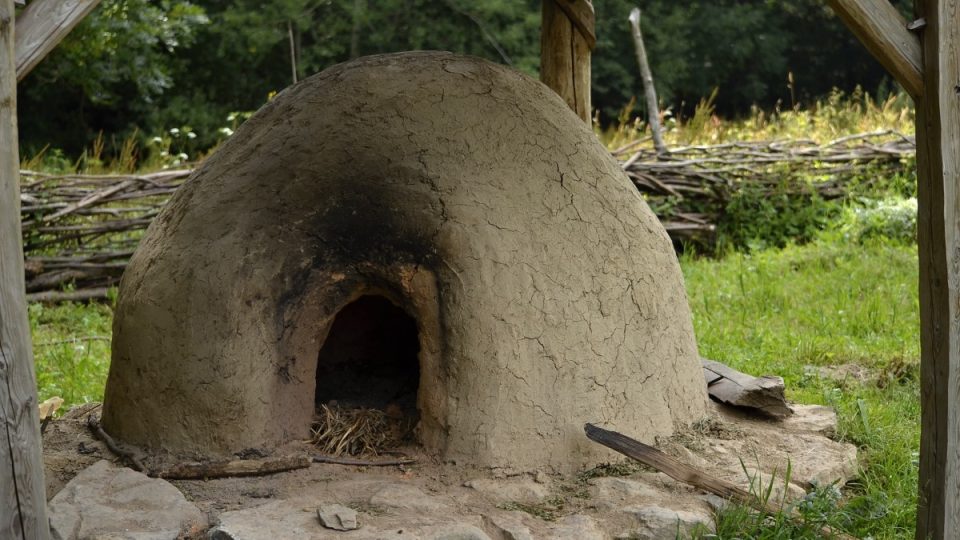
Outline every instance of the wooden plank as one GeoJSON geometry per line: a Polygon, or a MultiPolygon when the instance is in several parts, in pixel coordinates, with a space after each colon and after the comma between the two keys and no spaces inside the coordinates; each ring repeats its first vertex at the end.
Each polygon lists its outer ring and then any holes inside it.
{"type": "MultiPolygon", "coordinates": [[[[592,113],[590,97],[591,50],[589,42],[582,32],[578,31],[576,25],[562,8],[570,0],[542,0],[541,58],[540,75],[542,81],[561,96],[574,111],[586,122],[590,122],[592,113]]],[[[578,0],[589,5],[592,12],[592,4],[586,0],[578,0]]]]}
{"type": "Polygon", "coordinates": [[[907,29],[907,23],[889,0],[828,0],[831,7],[878,61],[887,69],[914,98],[920,97],[923,87],[921,48],[919,38],[907,29]]]}
{"type": "Polygon", "coordinates": [[[40,437],[39,416],[30,333],[24,291],[23,253],[21,244],[19,166],[16,115],[16,89],[14,39],[14,0],[0,0],[0,119],[0,539],[49,539],[40,437]]]}
{"type": "Polygon", "coordinates": [[[46,57],[67,34],[98,4],[100,0],[34,0],[16,17],[18,30],[15,39],[16,61],[16,76],[19,83],[42,59],[46,57]]]}
{"type": "Polygon", "coordinates": [[[784,394],[785,388],[783,378],[775,376],[755,377],[738,371],[718,362],[706,359],[701,359],[704,374],[708,387],[708,393],[712,398],[729,405],[754,409],[776,418],[783,418],[794,413],[787,405],[784,394]]]}
{"type": "Polygon", "coordinates": [[[920,270],[921,366],[921,395],[920,494],[917,518],[917,539],[960,539],[960,386],[960,35],[960,6],[953,0],[921,0],[917,2],[917,17],[924,17],[927,23],[922,32],[924,91],[917,103],[918,231],[920,270]]]}

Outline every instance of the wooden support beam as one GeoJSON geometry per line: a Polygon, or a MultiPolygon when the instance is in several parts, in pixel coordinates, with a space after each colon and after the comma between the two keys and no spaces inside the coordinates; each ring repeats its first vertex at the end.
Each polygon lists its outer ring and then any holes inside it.
{"type": "Polygon", "coordinates": [[[541,81],[558,93],[583,120],[590,123],[592,113],[590,96],[591,78],[591,52],[596,40],[594,29],[594,12],[591,0],[542,0],[541,60],[540,73],[541,81]]]}
{"type": "Polygon", "coordinates": [[[21,241],[19,167],[16,110],[16,89],[14,41],[14,0],[0,0],[0,539],[49,539],[49,525],[46,514],[46,499],[41,448],[39,416],[31,341],[25,297],[23,254],[21,241]]]}
{"type": "Polygon", "coordinates": [[[917,0],[917,17],[926,18],[926,26],[922,29],[923,83],[925,88],[917,101],[918,235],[920,267],[921,367],[921,399],[920,490],[916,539],[960,539],[960,6],[954,0],[917,0]]]}
{"type": "Polygon", "coordinates": [[[16,63],[16,81],[21,81],[42,59],[46,57],[79,22],[98,4],[100,0],[33,0],[17,17],[16,25],[18,29],[15,39],[16,63]]]}
{"type": "Polygon", "coordinates": [[[843,21],[873,55],[897,80],[914,98],[921,96],[923,88],[921,50],[919,38],[907,29],[907,23],[889,0],[829,0],[830,5],[843,21]]]}

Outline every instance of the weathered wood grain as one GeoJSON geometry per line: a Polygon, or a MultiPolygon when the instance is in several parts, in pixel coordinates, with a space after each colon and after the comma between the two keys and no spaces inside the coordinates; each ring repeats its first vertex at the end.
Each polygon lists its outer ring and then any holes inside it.
{"type": "Polygon", "coordinates": [[[0,0],[0,539],[48,539],[49,535],[41,453],[39,415],[30,335],[24,293],[24,274],[20,224],[19,164],[16,113],[16,89],[14,41],[14,8],[12,0],[0,0]]]}
{"type": "Polygon", "coordinates": [[[64,37],[98,4],[100,0],[32,0],[17,17],[18,30],[15,37],[16,65],[16,80],[20,81],[55,48],[64,37]]]}
{"type": "Polygon", "coordinates": [[[785,388],[783,378],[775,376],[768,376],[756,377],[740,372],[721,363],[706,359],[701,359],[702,367],[707,385],[708,393],[711,397],[723,403],[734,406],[755,409],[775,418],[784,418],[794,413],[786,403],[784,392],[785,388]]]}
{"type": "Polygon", "coordinates": [[[916,3],[918,16],[927,19],[922,31],[924,91],[917,103],[918,178],[921,344],[921,419],[920,494],[916,538],[947,539],[960,538],[960,5],[954,0],[921,0],[916,3]]]}
{"type": "Polygon", "coordinates": [[[907,29],[907,23],[889,0],[829,0],[829,4],[843,21],[873,55],[900,83],[914,98],[918,97],[922,94],[923,86],[921,50],[919,39],[907,29]]]}
{"type": "MultiPolygon", "coordinates": [[[[591,70],[591,48],[589,39],[577,28],[577,24],[585,24],[582,18],[577,18],[578,23],[571,20],[564,8],[569,8],[570,0],[542,0],[541,56],[540,79],[548,86],[560,95],[574,111],[586,122],[591,122],[590,76],[591,70]]],[[[579,9],[589,9],[592,14],[592,4],[587,0],[577,0],[576,4],[583,4],[579,9]]]]}

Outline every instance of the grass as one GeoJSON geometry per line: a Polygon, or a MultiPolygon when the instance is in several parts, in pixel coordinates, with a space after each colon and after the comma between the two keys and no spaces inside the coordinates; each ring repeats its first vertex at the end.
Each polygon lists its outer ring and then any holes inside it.
{"type": "MultiPolygon", "coordinates": [[[[911,99],[905,94],[892,95],[882,100],[877,100],[868,94],[858,90],[848,95],[838,91],[803,108],[767,111],[755,107],[748,116],[734,120],[721,120],[715,114],[711,96],[702,100],[691,118],[675,118],[670,111],[662,111],[665,143],[672,147],[694,144],[716,144],[737,141],[757,141],[783,139],[811,139],[823,143],[846,135],[890,129],[909,135],[914,133],[914,111],[911,99]]],[[[605,129],[596,128],[601,139],[612,150],[650,133],[645,121],[636,111],[635,102],[631,101],[622,111],[618,122],[605,129]]]]}
{"type": "Polygon", "coordinates": [[[58,305],[30,304],[29,317],[32,331],[39,399],[43,400],[53,396],[61,396],[65,401],[63,411],[75,404],[102,400],[104,386],[109,365],[112,316],[112,308],[105,304],[89,304],[66,303],[58,305]]]}
{"type": "MultiPolygon", "coordinates": [[[[905,538],[913,536],[917,486],[916,458],[919,445],[919,387],[916,374],[919,361],[919,336],[916,247],[874,242],[859,245],[826,240],[804,246],[746,254],[734,253],[718,260],[685,257],[682,262],[701,354],[750,373],[783,375],[791,401],[832,405],[840,412],[839,437],[858,446],[863,472],[829,514],[829,522],[860,537],[905,538]],[[866,367],[867,381],[821,377],[818,368],[851,365],[866,367]]],[[[745,517],[750,514],[741,510],[720,516],[720,537],[803,538],[802,534],[777,528],[773,522],[765,529],[745,517]]]]}

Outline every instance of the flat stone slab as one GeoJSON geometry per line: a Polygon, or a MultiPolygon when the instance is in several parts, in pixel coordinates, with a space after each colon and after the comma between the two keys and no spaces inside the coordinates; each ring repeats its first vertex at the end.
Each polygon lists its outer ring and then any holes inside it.
{"type": "Polygon", "coordinates": [[[52,535],[57,540],[83,540],[88,539],[173,540],[199,536],[208,526],[207,518],[198,508],[188,501],[178,489],[164,480],[152,478],[127,468],[115,466],[104,459],[77,474],[48,504],[52,535]]]}
{"type": "Polygon", "coordinates": [[[535,504],[549,496],[550,492],[547,486],[530,479],[492,479],[480,478],[468,481],[463,485],[477,491],[492,500],[500,502],[515,502],[527,504],[535,504]]]}

